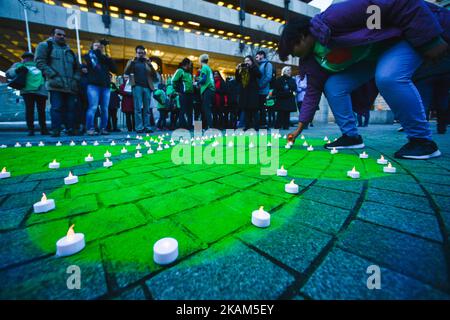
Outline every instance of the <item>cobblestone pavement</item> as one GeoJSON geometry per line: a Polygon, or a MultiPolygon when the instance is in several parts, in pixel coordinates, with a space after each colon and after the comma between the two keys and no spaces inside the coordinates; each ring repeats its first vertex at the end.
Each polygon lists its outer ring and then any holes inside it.
{"type": "MultiPolygon", "coordinates": [[[[272,177],[257,177],[242,173],[237,180],[238,171],[226,166],[182,170],[166,160],[156,161],[144,169],[139,166],[120,166],[121,156],[117,157],[117,168],[108,175],[100,169],[94,174],[88,173],[102,164],[80,164],[72,167],[89,187],[75,189],[61,188],[61,179],[67,175],[67,171],[28,173],[0,181],[0,298],[5,299],[450,299],[450,142],[449,135],[434,135],[443,153],[442,157],[426,161],[408,161],[393,159],[393,153],[405,143],[404,134],[397,132],[397,125],[373,125],[360,130],[372,159],[381,154],[385,155],[398,170],[398,174],[350,181],[343,179],[326,179],[328,163],[308,164],[308,169],[320,171],[318,176],[302,176],[299,169],[298,180],[301,190],[298,196],[272,195],[271,186],[284,184],[272,177]],[[72,221],[76,224],[75,230],[87,234],[87,247],[78,254],[64,258],[55,258],[55,236],[49,238],[45,232],[65,230],[72,221]],[[163,267],[152,262],[152,247],[154,242],[165,235],[166,229],[180,242],[180,255],[176,263],[163,267]],[[257,229],[250,224],[250,212],[262,198],[272,212],[272,225],[267,229],[257,229]],[[44,215],[32,214],[32,205],[43,192],[59,197],[62,210],[44,215]],[[81,290],[68,290],[66,268],[75,264],[81,269],[81,290]],[[367,267],[377,265],[381,270],[381,290],[367,289],[367,267]],[[137,172],[145,178],[145,183],[137,185],[128,177],[137,172]],[[91,187],[102,189],[101,193],[91,193],[91,187]],[[156,185],[151,178],[165,179],[156,185]],[[221,214],[225,207],[227,215],[221,214]]],[[[0,133],[0,144],[31,141],[34,145],[41,140],[54,143],[54,138],[26,137],[24,133],[0,133]]],[[[339,135],[337,127],[331,124],[307,129],[304,135],[318,137],[339,135]]],[[[124,142],[125,134],[103,137],[75,137],[75,141],[124,142]]],[[[302,159],[291,159],[290,169],[302,168],[302,159]]],[[[6,160],[0,149],[0,166],[6,160]]],[[[342,171],[349,169],[347,164],[342,163],[342,171]]],[[[59,138],[66,143],[73,138],[59,138]]]]}

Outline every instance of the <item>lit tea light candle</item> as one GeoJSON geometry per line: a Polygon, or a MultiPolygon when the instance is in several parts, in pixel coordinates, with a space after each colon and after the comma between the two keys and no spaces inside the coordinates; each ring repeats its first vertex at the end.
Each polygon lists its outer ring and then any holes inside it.
{"type": "Polygon", "coordinates": [[[283,167],[282,165],[280,169],[277,169],[277,176],[287,176],[288,173],[287,170],[284,169],[284,165],[283,167]]]}
{"type": "MultiPolygon", "coordinates": [[[[175,146],[175,142],[173,141],[171,141],[170,145],[173,146],[175,146]]],[[[203,143],[204,145],[204,141],[202,141],[203,143]]]]}
{"type": "Polygon", "coordinates": [[[195,147],[196,145],[196,143],[194,142],[192,142],[191,146],[195,147]]]}
{"type": "Polygon", "coordinates": [[[75,146],[76,144],[73,140],[70,142],[70,146],[75,146]]]}
{"type": "Polygon", "coordinates": [[[40,147],[46,146],[45,145],[41,140],[38,145],[40,147]]]}
{"type": "Polygon", "coordinates": [[[149,132],[148,134],[147,132],[146,137],[150,137],[149,132]]]}
{"type": "Polygon", "coordinates": [[[283,139],[287,139],[287,135],[285,135],[284,134],[283,139]]]}
{"type": "Polygon", "coordinates": [[[338,152],[338,150],[337,149],[333,147],[331,151],[330,150],[331,154],[337,154],[338,152]]]}
{"type": "Polygon", "coordinates": [[[155,152],[151,149],[153,148],[149,148],[147,151],[147,154],[152,154],[155,152]]]}
{"type": "Polygon", "coordinates": [[[307,151],[314,151],[314,149],[312,145],[310,145],[307,149],[307,151]]]}
{"type": "Polygon", "coordinates": [[[169,149],[171,147],[167,144],[165,144],[164,147],[165,149],[169,149]]]}
{"type": "Polygon", "coordinates": [[[78,183],[78,176],[74,176],[70,171],[68,177],[64,178],[64,181],[65,185],[69,185],[78,183]]]}
{"type": "Polygon", "coordinates": [[[230,148],[234,147],[234,144],[231,140],[228,144],[229,149],[230,148]]]}
{"type": "Polygon", "coordinates": [[[288,193],[295,194],[299,193],[299,187],[295,182],[293,179],[290,183],[285,185],[285,191],[288,193]]]}
{"type": "Polygon", "coordinates": [[[32,144],[29,142],[27,142],[25,145],[25,147],[29,147],[27,148],[32,147],[32,144]]]}
{"type": "Polygon", "coordinates": [[[14,147],[18,148],[22,146],[21,145],[18,141],[14,146],[14,147]]]}
{"type": "Polygon", "coordinates": [[[53,162],[49,163],[49,168],[52,169],[56,169],[60,168],[60,163],[56,162],[56,159],[54,159],[53,162]]]}
{"type": "Polygon", "coordinates": [[[267,145],[268,147],[272,147],[272,145],[270,141],[267,145]]]}
{"type": "Polygon", "coordinates": [[[301,137],[301,140],[305,140],[305,136],[303,134],[301,137]]]}
{"type": "Polygon", "coordinates": [[[354,166],[352,170],[347,172],[347,176],[353,179],[357,179],[360,178],[360,173],[357,171],[356,170],[354,166]]]}
{"type": "Polygon", "coordinates": [[[55,201],[52,199],[47,199],[47,198],[44,192],[41,200],[33,205],[34,213],[44,213],[52,210],[55,209],[55,201]]]}
{"type": "Polygon", "coordinates": [[[329,139],[326,135],[323,140],[326,141],[330,140],[329,139]]]}
{"type": "Polygon", "coordinates": [[[129,146],[132,144],[128,141],[126,141],[125,146],[129,146]]]}
{"type": "Polygon", "coordinates": [[[112,146],[116,146],[116,144],[114,140],[109,144],[112,146]]]}
{"type": "Polygon", "coordinates": [[[255,146],[252,141],[249,145],[249,148],[254,148],[255,146]]]}
{"type": "Polygon", "coordinates": [[[291,149],[291,145],[290,144],[286,144],[285,147],[285,149],[291,149]]]}
{"type": "Polygon", "coordinates": [[[11,177],[11,173],[6,170],[6,167],[4,167],[0,173],[0,179],[10,178],[11,177]]]}
{"type": "Polygon", "coordinates": [[[142,155],[139,150],[135,153],[135,158],[141,158],[142,156],[142,155]]]}
{"type": "Polygon", "coordinates": [[[132,137],[129,135],[127,135],[126,138],[129,139],[132,137]]]}
{"type": "Polygon", "coordinates": [[[178,243],[176,239],[172,238],[164,238],[159,240],[154,244],[153,249],[154,253],[153,258],[154,256],[154,262],[160,265],[165,265],[169,264],[173,262],[177,259],[178,255],[178,243]]]}
{"type": "Polygon", "coordinates": [[[150,148],[150,143],[147,141],[145,141],[144,146],[148,148],[149,146],[150,148]]]}
{"type": "Polygon", "coordinates": [[[141,150],[142,148],[140,144],[138,143],[136,147],[136,150],[141,150]]]}
{"type": "Polygon", "coordinates": [[[103,167],[111,167],[113,164],[112,160],[111,162],[107,157],[106,159],[103,163],[103,167]]]}
{"type": "Polygon", "coordinates": [[[80,144],[83,146],[87,146],[87,142],[85,141],[84,141],[80,144]]]}
{"type": "Polygon", "coordinates": [[[3,144],[1,145],[0,146],[1,149],[7,148],[7,145],[3,144]]]}
{"type": "Polygon", "coordinates": [[[87,158],[86,156],[85,158],[85,162],[90,162],[94,161],[94,158],[90,155],[92,154],[88,154],[87,158]]]}
{"type": "Polygon", "coordinates": [[[99,144],[99,142],[98,141],[94,141],[93,145],[96,146],[100,145],[99,144]]]}
{"type": "Polygon", "coordinates": [[[66,236],[58,240],[56,244],[57,252],[56,250],[56,255],[60,257],[69,256],[79,252],[84,249],[85,245],[85,239],[84,234],[80,233],[75,233],[73,229],[75,225],[72,225],[69,229],[66,236]]]}
{"type": "Polygon", "coordinates": [[[304,141],[303,145],[304,147],[308,147],[309,146],[307,142],[308,141],[304,141]]]}
{"type": "Polygon", "coordinates": [[[378,160],[377,158],[377,163],[379,164],[386,165],[388,162],[389,161],[385,159],[383,155],[381,155],[381,156],[378,160]]]}
{"type": "Polygon", "coordinates": [[[367,153],[364,151],[363,153],[358,156],[362,159],[367,159],[369,157],[367,153]]]}
{"type": "Polygon", "coordinates": [[[107,158],[111,157],[111,153],[107,150],[105,154],[104,155],[105,158],[107,158]]]}
{"type": "Polygon", "coordinates": [[[121,154],[124,154],[128,152],[126,148],[124,146],[121,150],[121,154]]]}
{"type": "Polygon", "coordinates": [[[260,228],[265,228],[269,226],[270,224],[270,215],[268,212],[264,211],[264,207],[262,205],[259,209],[252,212],[252,224],[260,228]]]}
{"type": "Polygon", "coordinates": [[[389,161],[388,166],[384,167],[383,170],[386,173],[396,173],[396,168],[392,166],[390,162],[389,161]]]}
{"type": "Polygon", "coordinates": [[[157,151],[162,151],[163,149],[160,144],[157,149],[157,151]]]}
{"type": "Polygon", "coordinates": [[[62,146],[62,144],[59,140],[56,144],[57,147],[62,146]]]}

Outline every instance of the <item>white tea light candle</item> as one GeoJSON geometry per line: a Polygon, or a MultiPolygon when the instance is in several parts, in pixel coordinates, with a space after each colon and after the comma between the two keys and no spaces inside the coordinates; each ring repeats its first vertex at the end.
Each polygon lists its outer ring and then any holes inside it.
{"type": "Polygon", "coordinates": [[[173,262],[177,259],[178,255],[178,243],[176,239],[172,238],[164,238],[159,240],[154,244],[153,249],[154,253],[153,258],[154,256],[154,262],[161,265],[165,265],[169,264],[173,262]]]}
{"type": "Polygon", "coordinates": [[[107,158],[111,157],[111,153],[107,150],[105,154],[104,155],[105,158],[107,158]]]}
{"type": "Polygon", "coordinates": [[[363,153],[358,156],[362,159],[367,159],[369,157],[367,153],[364,151],[363,153]]]}
{"type": "Polygon", "coordinates": [[[29,142],[27,142],[25,146],[26,147],[32,147],[32,144],[29,142]]]}
{"type": "Polygon", "coordinates": [[[94,158],[90,155],[92,154],[88,154],[87,158],[86,156],[85,158],[85,162],[90,162],[94,161],[94,158]]]}
{"type": "Polygon", "coordinates": [[[287,176],[288,173],[286,169],[285,170],[283,164],[280,169],[277,169],[277,176],[287,176]]]}
{"type": "Polygon", "coordinates": [[[135,154],[135,158],[141,158],[142,156],[142,155],[139,151],[139,149],[135,154]]]}
{"type": "Polygon", "coordinates": [[[55,201],[52,199],[47,199],[47,198],[44,192],[41,200],[33,205],[34,213],[44,213],[52,210],[55,209],[55,201]]]}
{"type": "Polygon", "coordinates": [[[85,245],[85,239],[84,234],[80,233],[75,233],[73,229],[75,225],[72,225],[69,229],[66,236],[58,240],[56,244],[56,255],[60,257],[72,255],[84,249],[85,245]]]}
{"type": "Polygon", "coordinates": [[[121,150],[121,154],[124,154],[128,152],[126,148],[124,146],[121,150]]]}
{"type": "Polygon", "coordinates": [[[4,167],[0,173],[0,179],[10,178],[11,177],[11,173],[6,170],[6,167],[4,167]]]}
{"type": "Polygon", "coordinates": [[[357,171],[356,170],[354,166],[352,170],[347,172],[347,176],[353,179],[357,179],[360,178],[360,173],[357,171]]]}
{"type": "Polygon", "coordinates": [[[103,166],[106,167],[111,167],[113,164],[112,160],[111,162],[107,157],[106,160],[103,162],[103,166]]]}
{"type": "Polygon", "coordinates": [[[60,168],[60,163],[56,162],[56,159],[54,159],[53,162],[49,163],[49,168],[52,169],[56,169],[60,168]]]}
{"type": "Polygon", "coordinates": [[[269,226],[270,224],[270,215],[268,212],[264,211],[264,207],[262,205],[259,209],[252,212],[252,224],[256,226],[261,228],[265,228],[269,226]]]}
{"type": "Polygon", "coordinates": [[[396,168],[392,166],[390,162],[389,161],[388,166],[384,167],[383,170],[386,173],[396,173],[396,168]]]}
{"type": "Polygon", "coordinates": [[[295,194],[299,193],[299,187],[295,182],[293,179],[290,183],[285,185],[285,190],[286,192],[291,194],[295,194]]]}
{"type": "Polygon", "coordinates": [[[69,185],[78,183],[78,176],[74,176],[70,171],[68,177],[64,178],[64,181],[65,185],[69,185]]]}
{"type": "Polygon", "coordinates": [[[314,149],[312,145],[310,145],[307,149],[307,151],[314,151],[314,149]]]}
{"type": "Polygon", "coordinates": [[[308,147],[309,146],[306,140],[303,144],[304,147],[308,147]]]}
{"type": "Polygon", "coordinates": [[[330,150],[331,154],[337,154],[338,152],[338,150],[337,149],[333,147],[331,151],[330,150]]]}
{"type": "Polygon", "coordinates": [[[381,156],[378,160],[377,158],[377,163],[379,164],[386,165],[388,162],[389,161],[385,159],[383,155],[381,155],[381,156]]]}
{"type": "Polygon", "coordinates": [[[62,144],[59,140],[56,144],[57,147],[62,146],[62,144]]]}

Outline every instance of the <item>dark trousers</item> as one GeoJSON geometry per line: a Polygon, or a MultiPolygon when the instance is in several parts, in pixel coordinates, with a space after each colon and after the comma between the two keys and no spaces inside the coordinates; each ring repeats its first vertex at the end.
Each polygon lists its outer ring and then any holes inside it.
{"type": "Polygon", "coordinates": [[[370,110],[367,110],[367,111],[363,113],[359,113],[357,114],[358,126],[361,127],[367,127],[369,122],[370,116],[370,110]],[[364,118],[364,123],[363,120],[363,116],[364,118]]]}
{"type": "Polygon", "coordinates": [[[34,107],[36,106],[38,113],[38,120],[40,128],[41,133],[47,131],[46,122],[45,110],[47,97],[42,95],[33,94],[23,94],[22,96],[24,100],[26,109],[26,121],[27,127],[29,131],[34,131],[34,107]]]}
{"type": "Polygon", "coordinates": [[[170,113],[170,130],[175,130],[177,121],[179,117],[180,110],[178,109],[172,109],[172,111],[170,113]]]}
{"type": "Polygon", "coordinates": [[[76,119],[77,101],[77,96],[73,94],[64,92],[54,91],[50,91],[50,97],[51,109],[50,109],[52,125],[52,130],[57,132],[61,131],[61,126],[63,123],[66,125],[66,129],[71,131],[75,130],[76,119]]]}
{"type": "Polygon", "coordinates": [[[193,94],[191,93],[184,93],[179,95],[180,103],[180,112],[179,116],[180,126],[182,128],[188,129],[189,130],[193,128],[193,111],[194,107],[193,102],[193,94]]]}
{"type": "Polygon", "coordinates": [[[222,106],[214,106],[213,119],[213,124],[214,128],[221,129],[223,129],[225,126],[225,122],[224,107],[222,106]]]}
{"type": "Polygon", "coordinates": [[[117,127],[118,120],[117,113],[118,109],[116,108],[109,108],[108,111],[108,119],[107,130],[111,131],[109,130],[117,131],[118,128],[117,127]]]}
{"type": "Polygon", "coordinates": [[[159,119],[158,121],[157,128],[161,130],[165,128],[167,128],[167,123],[168,109],[158,109],[159,113],[159,119]]]}
{"type": "Polygon", "coordinates": [[[244,113],[245,121],[245,130],[247,130],[251,128],[254,128],[255,130],[259,130],[260,119],[259,116],[259,110],[257,109],[251,109],[249,110],[245,110],[245,115],[244,113]]]}
{"type": "Polygon", "coordinates": [[[202,97],[202,109],[204,120],[205,118],[206,125],[204,129],[212,128],[213,124],[212,117],[212,108],[213,100],[215,92],[209,89],[207,89],[203,92],[202,97]]]}
{"type": "Polygon", "coordinates": [[[125,113],[126,120],[126,124],[128,132],[131,132],[135,130],[134,116],[134,112],[129,112],[131,113],[125,113]]]}
{"type": "Polygon", "coordinates": [[[201,119],[202,113],[202,105],[201,101],[197,101],[199,102],[194,102],[194,119],[195,121],[199,121],[201,119]]]}
{"type": "Polygon", "coordinates": [[[285,129],[289,129],[290,125],[290,112],[288,111],[278,111],[277,118],[275,126],[275,128],[280,129],[280,128],[285,129]]]}

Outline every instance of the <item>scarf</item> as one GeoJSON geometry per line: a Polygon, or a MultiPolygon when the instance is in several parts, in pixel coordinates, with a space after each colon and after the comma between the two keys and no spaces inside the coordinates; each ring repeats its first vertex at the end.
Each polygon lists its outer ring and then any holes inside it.
{"type": "Polygon", "coordinates": [[[98,65],[99,68],[100,67],[98,63],[98,59],[96,55],[93,50],[91,50],[89,51],[89,55],[93,68],[96,69],[98,65]]]}

